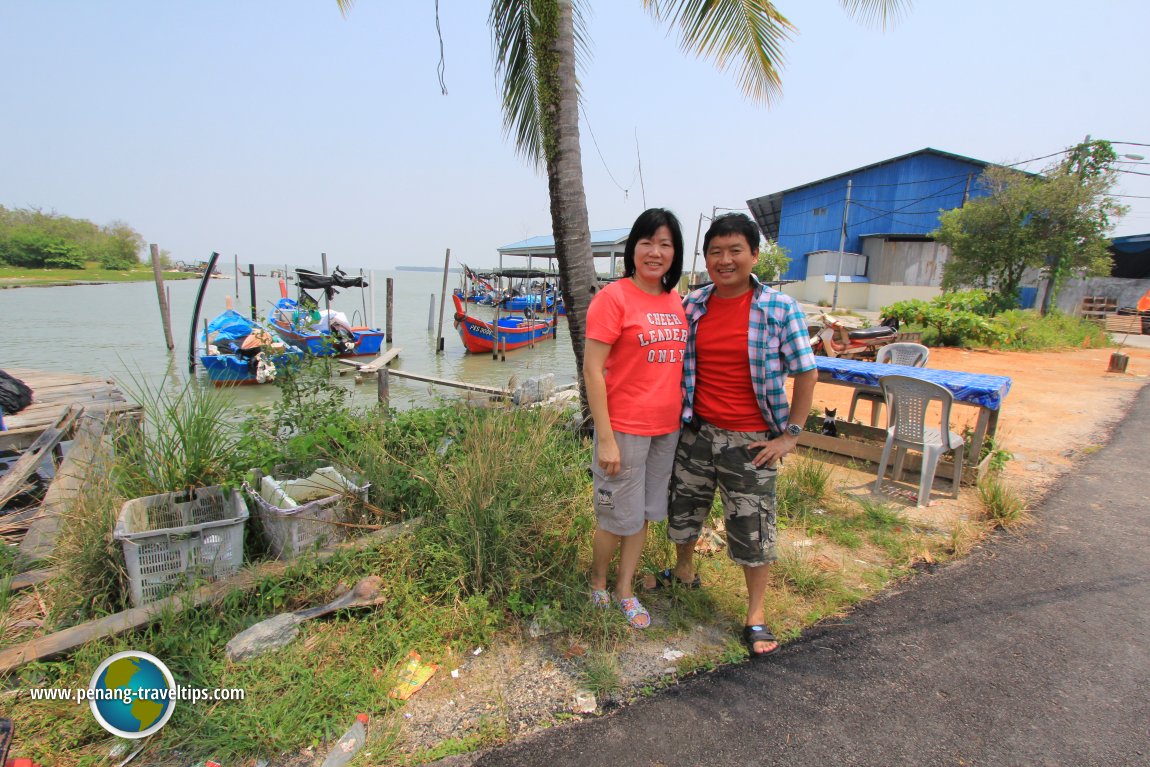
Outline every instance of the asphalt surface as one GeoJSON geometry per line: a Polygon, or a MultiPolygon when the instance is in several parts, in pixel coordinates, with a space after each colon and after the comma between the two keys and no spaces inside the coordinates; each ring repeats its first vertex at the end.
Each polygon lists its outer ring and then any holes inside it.
{"type": "MultiPolygon", "coordinates": [[[[676,767],[682,765],[892,766],[897,765],[1150,765],[1150,387],[1144,387],[1104,448],[1080,460],[1075,471],[1058,482],[1035,513],[1036,523],[1021,532],[997,534],[964,560],[922,574],[838,622],[819,625],[768,660],[729,667],[691,680],[609,715],[540,732],[502,748],[468,757],[468,765],[676,767]]],[[[1058,440],[1056,414],[1051,414],[1050,439],[1058,440]]]]}

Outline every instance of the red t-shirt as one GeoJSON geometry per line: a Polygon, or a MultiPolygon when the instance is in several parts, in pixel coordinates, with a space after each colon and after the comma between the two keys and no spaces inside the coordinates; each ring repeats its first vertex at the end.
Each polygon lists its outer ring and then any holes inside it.
{"type": "Polygon", "coordinates": [[[592,299],[587,316],[587,338],[611,345],[605,367],[608,412],[613,430],[640,436],[656,436],[678,430],[682,409],[681,377],[687,337],[687,325],[680,297],[673,291],[653,296],[638,288],[628,277],[606,286],[592,299]]]}
{"type": "Polygon", "coordinates": [[[699,321],[696,329],[695,346],[697,365],[693,408],[701,419],[720,428],[735,431],[765,431],[769,428],[762,415],[752,385],[748,351],[749,313],[754,292],[749,290],[739,297],[723,299],[712,294],[707,303],[707,312],[699,321]]]}

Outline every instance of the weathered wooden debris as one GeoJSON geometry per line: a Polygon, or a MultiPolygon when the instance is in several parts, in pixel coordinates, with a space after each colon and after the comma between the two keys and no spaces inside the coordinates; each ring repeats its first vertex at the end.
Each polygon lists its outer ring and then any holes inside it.
{"type": "MultiPolygon", "coordinates": [[[[0,676],[26,664],[66,653],[93,639],[116,635],[147,625],[165,614],[178,613],[188,608],[207,603],[217,603],[234,590],[247,591],[254,589],[263,578],[283,575],[290,563],[278,560],[260,564],[240,572],[234,577],[162,599],[155,602],[71,627],[47,636],[40,637],[0,650],[0,676]]],[[[334,556],[338,551],[358,549],[396,538],[415,529],[421,522],[421,518],[414,518],[317,552],[316,557],[322,561],[334,556]]]]}
{"type": "Polygon", "coordinates": [[[349,592],[326,604],[290,613],[283,613],[255,624],[234,637],[226,646],[227,659],[237,662],[246,660],[285,646],[295,639],[299,632],[299,624],[307,620],[325,615],[340,609],[371,606],[382,603],[385,599],[379,595],[384,581],[377,576],[370,576],[359,581],[349,592]]]}
{"type": "Polygon", "coordinates": [[[72,404],[65,411],[51,426],[45,429],[40,435],[12,466],[7,474],[0,478],[0,508],[25,489],[25,483],[62,440],[66,439],[74,424],[83,412],[83,406],[72,404]]]}

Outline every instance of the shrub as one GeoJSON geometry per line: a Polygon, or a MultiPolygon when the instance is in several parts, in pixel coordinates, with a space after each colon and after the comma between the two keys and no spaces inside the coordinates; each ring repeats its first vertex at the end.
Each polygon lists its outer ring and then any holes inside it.
{"type": "Polygon", "coordinates": [[[900,323],[919,325],[931,330],[931,339],[938,345],[962,346],[972,344],[994,345],[1004,340],[1003,331],[988,317],[994,307],[984,291],[978,290],[958,293],[946,293],[929,301],[915,300],[901,301],[881,309],[883,317],[898,319],[900,323]]]}
{"type": "Polygon", "coordinates": [[[1001,345],[1004,349],[1033,351],[1051,349],[1088,348],[1101,348],[1111,345],[1107,334],[1101,326],[1088,320],[1058,312],[1051,312],[1045,316],[1034,310],[1010,310],[1002,313],[995,318],[1005,334],[1001,345]]]}

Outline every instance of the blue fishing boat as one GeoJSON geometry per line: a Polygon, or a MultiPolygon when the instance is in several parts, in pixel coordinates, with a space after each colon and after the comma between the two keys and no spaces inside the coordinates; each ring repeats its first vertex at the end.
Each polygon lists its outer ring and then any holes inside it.
{"type": "Polygon", "coordinates": [[[305,290],[323,290],[328,302],[338,293],[337,288],[368,287],[362,277],[350,277],[337,266],[329,276],[304,269],[295,269],[299,301],[287,298],[286,284],[281,280],[281,296],[270,319],[271,328],[286,342],[294,347],[314,356],[328,356],[345,357],[379,355],[384,338],[384,330],[362,326],[352,326],[344,313],[327,308],[320,309],[318,301],[305,290]]]}
{"type": "Polygon", "coordinates": [[[231,309],[227,309],[208,323],[201,338],[202,344],[199,358],[210,380],[215,386],[261,384],[273,381],[279,372],[300,360],[303,356],[300,351],[276,340],[267,330],[254,321],[231,309]]]}
{"type": "Polygon", "coordinates": [[[527,295],[513,294],[504,298],[499,304],[501,310],[505,312],[518,313],[552,313],[555,305],[555,297],[551,294],[544,295],[534,294],[527,295]]]}
{"type": "Polygon", "coordinates": [[[281,298],[276,303],[270,322],[271,327],[279,337],[292,346],[313,356],[329,356],[344,357],[378,355],[384,339],[384,330],[358,326],[351,326],[344,314],[338,311],[301,308],[297,302],[289,298],[281,298]]]}

